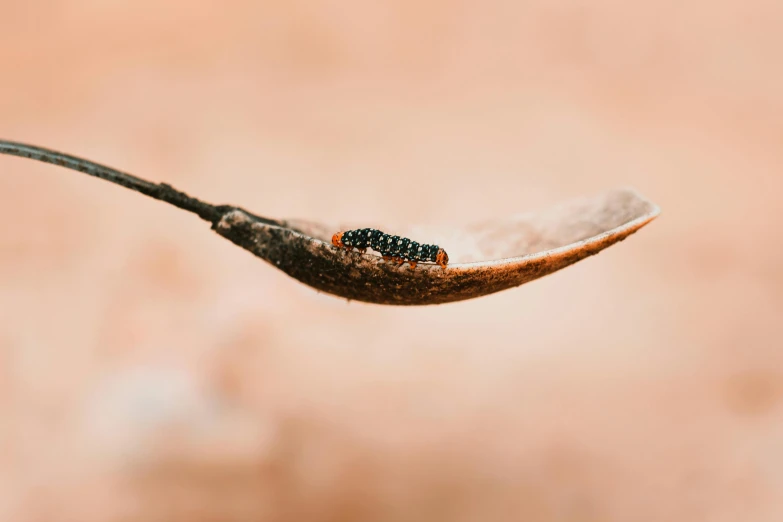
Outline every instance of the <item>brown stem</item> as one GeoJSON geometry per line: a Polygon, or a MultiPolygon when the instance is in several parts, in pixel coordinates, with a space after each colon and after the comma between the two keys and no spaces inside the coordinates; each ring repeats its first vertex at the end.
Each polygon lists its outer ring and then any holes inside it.
{"type": "MultiPolygon", "coordinates": [[[[0,153],[27,158],[67,168],[109,181],[196,214],[203,219],[215,225],[225,213],[239,208],[229,205],[216,206],[193,198],[165,183],[153,183],[137,177],[97,163],[81,158],[41,147],[4,140],[0,140],[0,153]]],[[[244,211],[258,220],[270,224],[278,224],[277,221],[259,217],[244,211]]]]}

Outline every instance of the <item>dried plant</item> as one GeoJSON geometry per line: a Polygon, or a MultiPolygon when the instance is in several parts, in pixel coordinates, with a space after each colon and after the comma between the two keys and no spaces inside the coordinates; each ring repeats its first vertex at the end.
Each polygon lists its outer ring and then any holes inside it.
{"type": "Polygon", "coordinates": [[[192,197],[164,183],[153,183],[85,159],[35,146],[0,140],[0,153],[28,158],[68,168],[115,183],[196,214],[210,223],[217,233],[300,281],[318,290],[353,300],[382,304],[417,305],[446,303],[478,297],[514,287],[552,273],[598,252],[630,235],[655,218],[660,212],[658,207],[630,189],[613,190],[593,197],[571,201],[548,210],[480,223],[465,227],[437,230],[413,226],[394,232],[414,237],[422,237],[446,246],[452,263],[444,269],[436,265],[419,265],[414,269],[384,262],[380,256],[337,249],[329,243],[332,233],[349,227],[299,221],[264,218],[233,205],[213,205],[192,197]]]}

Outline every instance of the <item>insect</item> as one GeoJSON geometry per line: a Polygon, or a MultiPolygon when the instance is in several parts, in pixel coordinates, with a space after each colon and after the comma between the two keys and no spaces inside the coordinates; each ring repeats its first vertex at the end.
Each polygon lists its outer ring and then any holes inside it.
{"type": "Polygon", "coordinates": [[[363,254],[368,247],[380,252],[386,262],[390,260],[400,265],[408,261],[411,267],[415,268],[418,262],[433,262],[444,268],[448,265],[449,258],[444,249],[434,245],[422,244],[399,236],[387,234],[379,230],[367,228],[335,233],[332,238],[332,244],[339,248],[345,248],[350,252],[354,247],[363,254]]]}

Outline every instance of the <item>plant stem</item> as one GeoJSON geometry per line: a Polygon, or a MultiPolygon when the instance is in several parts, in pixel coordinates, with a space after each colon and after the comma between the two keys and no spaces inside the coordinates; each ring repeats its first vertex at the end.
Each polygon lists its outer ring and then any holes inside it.
{"type": "Polygon", "coordinates": [[[236,207],[227,206],[216,206],[193,198],[165,183],[153,183],[109,167],[81,158],[41,147],[4,140],[0,140],[0,153],[27,158],[63,167],[74,170],[109,181],[196,214],[203,219],[215,224],[225,212],[236,207]]]}

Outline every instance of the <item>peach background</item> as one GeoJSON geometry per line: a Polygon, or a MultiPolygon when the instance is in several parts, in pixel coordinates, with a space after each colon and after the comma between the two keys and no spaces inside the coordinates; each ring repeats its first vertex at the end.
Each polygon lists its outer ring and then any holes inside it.
{"type": "Polygon", "coordinates": [[[371,521],[777,521],[783,519],[783,250],[780,231],[783,154],[783,3],[775,1],[393,2],[20,1],[0,0],[0,136],[68,151],[176,187],[213,202],[240,204],[262,215],[340,221],[458,223],[529,210],[617,186],[631,185],[662,206],[663,216],[629,240],[561,272],[512,291],[469,302],[421,309],[368,306],[316,294],[210,232],[207,224],[172,207],[77,173],[17,158],[0,159],[0,521],[312,520],[371,521]]]}

